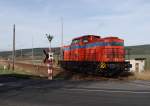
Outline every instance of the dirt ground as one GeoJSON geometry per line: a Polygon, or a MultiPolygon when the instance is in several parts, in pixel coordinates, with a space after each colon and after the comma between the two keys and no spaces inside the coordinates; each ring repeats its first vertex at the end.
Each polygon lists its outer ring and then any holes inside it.
{"type": "MultiPolygon", "coordinates": [[[[26,63],[20,62],[22,63],[18,62],[15,62],[15,69],[29,74],[43,77],[47,77],[48,76],[47,72],[47,68],[46,64],[42,65],[37,64],[33,64],[25,62],[26,63]]],[[[12,68],[12,63],[8,61],[0,61],[0,64],[7,67],[7,68],[11,70],[12,68]]],[[[53,76],[55,76],[61,72],[60,68],[55,66],[53,69],[53,76]]]]}
{"type": "Polygon", "coordinates": [[[146,72],[139,73],[135,73],[131,76],[128,77],[128,79],[135,80],[150,80],[150,72],[148,71],[144,71],[146,72]]]}

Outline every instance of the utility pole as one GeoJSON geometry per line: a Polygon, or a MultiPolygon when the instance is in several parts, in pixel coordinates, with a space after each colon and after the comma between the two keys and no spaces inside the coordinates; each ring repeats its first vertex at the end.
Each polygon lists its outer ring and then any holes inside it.
{"type": "Polygon", "coordinates": [[[13,45],[12,58],[12,70],[16,69],[15,68],[15,23],[13,26],[13,45]]]}
{"type": "Polygon", "coordinates": [[[34,39],[32,35],[32,62],[33,64],[34,56],[34,50],[33,43],[34,39]]]}
{"type": "Polygon", "coordinates": [[[128,60],[130,60],[130,54],[131,50],[132,49],[128,48],[128,60]]]}
{"type": "Polygon", "coordinates": [[[63,38],[64,40],[63,36],[63,32],[64,34],[63,29],[63,18],[61,16],[61,43],[60,56],[61,60],[63,60],[63,38]]]}

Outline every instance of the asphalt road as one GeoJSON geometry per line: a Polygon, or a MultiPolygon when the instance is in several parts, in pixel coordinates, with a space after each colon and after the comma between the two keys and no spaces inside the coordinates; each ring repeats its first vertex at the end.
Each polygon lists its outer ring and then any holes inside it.
{"type": "Polygon", "coordinates": [[[142,81],[138,80],[134,81],[121,81],[117,80],[97,81],[61,81],[57,80],[53,81],[37,79],[20,79],[11,77],[9,78],[0,78],[0,106],[150,106],[150,81],[142,81]]]}

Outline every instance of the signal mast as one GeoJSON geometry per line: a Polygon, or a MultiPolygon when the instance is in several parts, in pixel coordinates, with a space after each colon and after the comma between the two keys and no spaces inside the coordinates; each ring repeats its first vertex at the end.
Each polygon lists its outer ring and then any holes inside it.
{"type": "Polygon", "coordinates": [[[48,73],[48,79],[52,80],[53,78],[53,55],[51,47],[51,42],[53,38],[53,36],[49,34],[46,34],[47,38],[49,42],[49,51],[47,55],[48,58],[47,59],[48,73]]]}

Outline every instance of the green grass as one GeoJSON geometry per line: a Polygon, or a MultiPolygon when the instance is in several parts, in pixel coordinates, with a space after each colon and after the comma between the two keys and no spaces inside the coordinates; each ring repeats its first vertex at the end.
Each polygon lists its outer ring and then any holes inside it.
{"type": "Polygon", "coordinates": [[[4,70],[2,65],[1,67],[0,65],[0,75],[9,74],[25,74],[25,73],[18,70],[6,70],[8,69],[4,70]]]}
{"type": "Polygon", "coordinates": [[[11,74],[16,73],[10,70],[0,70],[0,75],[7,74],[11,74]]]}
{"type": "Polygon", "coordinates": [[[4,70],[4,66],[2,65],[0,65],[0,74],[9,74],[13,73],[11,74],[17,73],[21,74],[22,73],[18,70],[7,70],[9,69],[4,70]]]}

